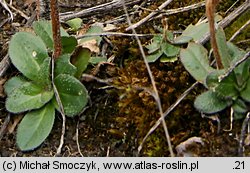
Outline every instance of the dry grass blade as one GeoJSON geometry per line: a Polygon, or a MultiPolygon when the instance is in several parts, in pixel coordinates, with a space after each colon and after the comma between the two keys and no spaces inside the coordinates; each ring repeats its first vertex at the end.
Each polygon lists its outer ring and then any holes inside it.
{"type": "MultiPolygon", "coordinates": [[[[170,137],[166,123],[164,118],[163,111],[162,107],[161,102],[158,91],[156,87],[156,83],[155,82],[154,77],[151,70],[146,58],[146,56],[139,38],[136,34],[136,32],[134,28],[132,28],[133,34],[135,34],[135,37],[137,42],[142,56],[148,72],[151,82],[153,88],[153,92],[152,96],[153,96],[157,104],[157,106],[159,110],[160,116],[161,116],[160,120],[163,126],[167,141],[171,157],[174,157],[174,154],[170,139],[170,137]]],[[[131,26],[132,24],[128,14],[127,9],[123,0],[123,7],[127,17],[128,24],[131,26]]]]}
{"type": "Polygon", "coordinates": [[[250,20],[248,20],[238,31],[233,34],[233,36],[228,40],[230,41],[234,40],[243,30],[247,28],[248,25],[249,27],[250,23],[250,20]]]}
{"type": "MultiPolygon", "coordinates": [[[[176,102],[169,107],[163,114],[163,116],[164,118],[172,112],[177,106],[189,93],[189,92],[199,84],[197,81],[196,83],[195,83],[190,87],[178,98],[176,102]]],[[[139,154],[141,150],[148,137],[156,130],[161,123],[161,118],[159,118],[156,122],[151,128],[145,136],[142,141],[139,147],[138,148],[138,149],[139,154]]]]}

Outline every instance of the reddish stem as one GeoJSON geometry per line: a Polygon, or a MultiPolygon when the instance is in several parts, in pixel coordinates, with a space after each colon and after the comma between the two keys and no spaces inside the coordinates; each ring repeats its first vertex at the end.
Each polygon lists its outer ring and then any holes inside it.
{"type": "Polygon", "coordinates": [[[206,12],[209,23],[210,34],[210,38],[211,46],[213,49],[214,56],[216,60],[218,70],[219,69],[223,69],[223,66],[219,52],[216,37],[215,22],[214,18],[215,16],[215,11],[217,4],[218,6],[219,0],[207,0],[206,3],[206,12]]]}
{"type": "Polygon", "coordinates": [[[59,14],[58,1],[56,0],[51,0],[50,3],[51,13],[52,27],[53,37],[54,45],[54,49],[53,58],[56,59],[61,55],[62,49],[61,38],[60,31],[60,27],[59,14]]]}

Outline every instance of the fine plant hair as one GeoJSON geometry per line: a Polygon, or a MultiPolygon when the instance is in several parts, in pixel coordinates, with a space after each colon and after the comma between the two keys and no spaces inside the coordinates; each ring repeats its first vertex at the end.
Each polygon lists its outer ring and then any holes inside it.
{"type": "Polygon", "coordinates": [[[223,66],[219,52],[216,37],[215,20],[215,14],[216,6],[218,5],[219,1],[220,0],[206,0],[206,14],[208,19],[209,25],[210,35],[210,39],[211,45],[213,49],[214,56],[216,60],[218,70],[223,68],[223,66]]]}
{"type": "MultiPolygon", "coordinates": [[[[158,107],[161,118],[161,122],[163,126],[164,130],[168,145],[171,157],[174,157],[174,154],[173,149],[171,143],[170,137],[166,123],[164,118],[163,111],[160,98],[159,95],[153,75],[148,62],[147,61],[145,53],[142,46],[141,42],[139,38],[136,34],[135,28],[134,30],[132,27],[132,31],[135,36],[137,42],[142,56],[148,72],[151,82],[153,88],[153,92],[150,93],[154,98],[156,102],[157,106],[158,107]]],[[[125,13],[127,17],[127,21],[130,27],[132,24],[130,18],[128,14],[127,8],[126,7],[124,1],[123,2],[123,8],[125,13]]]]}

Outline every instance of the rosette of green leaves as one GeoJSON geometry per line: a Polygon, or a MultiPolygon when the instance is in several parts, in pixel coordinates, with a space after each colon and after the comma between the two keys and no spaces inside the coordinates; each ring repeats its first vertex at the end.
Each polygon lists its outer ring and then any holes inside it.
{"type": "MultiPolygon", "coordinates": [[[[39,146],[47,137],[52,129],[55,117],[55,110],[58,109],[58,105],[56,101],[51,79],[51,56],[53,48],[52,27],[51,22],[45,21],[34,22],[33,27],[35,34],[26,32],[20,32],[15,34],[12,38],[9,45],[9,54],[12,64],[20,71],[22,75],[16,76],[7,81],[4,87],[7,95],[6,108],[9,112],[16,113],[28,112],[24,117],[19,125],[17,132],[17,144],[22,151],[31,150],[39,146]]],[[[74,66],[70,61],[70,57],[77,45],[77,41],[74,37],[70,36],[61,28],[62,45],[63,49],[62,54],[55,62],[54,71],[54,82],[56,87],[66,115],[71,117],[80,113],[87,104],[88,94],[85,87],[75,76],[78,70],[79,65],[81,73],[87,65],[78,64],[78,66],[74,66]]],[[[89,59],[90,54],[84,54],[85,58],[89,59]]],[[[83,63],[88,63],[88,61],[84,61],[83,63]]]]}
{"type": "Polygon", "coordinates": [[[249,104],[250,100],[250,80],[249,73],[250,61],[249,59],[245,61],[235,68],[234,68],[232,72],[227,75],[227,71],[233,67],[235,63],[242,59],[246,52],[240,49],[231,43],[230,42],[226,42],[226,38],[223,29],[219,28],[216,33],[216,37],[220,54],[224,68],[219,70],[212,67],[209,62],[208,57],[208,53],[206,49],[201,45],[196,43],[190,42],[187,48],[180,50],[180,57],[181,61],[186,69],[196,80],[204,85],[208,90],[200,95],[195,99],[194,105],[196,109],[204,113],[208,114],[212,114],[223,110],[229,106],[233,108],[234,112],[235,118],[242,118],[246,112],[248,112],[247,104],[249,104]]]}

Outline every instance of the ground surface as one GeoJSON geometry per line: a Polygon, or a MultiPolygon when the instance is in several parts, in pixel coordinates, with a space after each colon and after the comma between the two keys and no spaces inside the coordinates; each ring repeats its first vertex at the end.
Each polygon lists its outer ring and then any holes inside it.
{"type": "MultiPolygon", "coordinates": [[[[65,141],[61,155],[64,156],[81,156],[80,152],[85,156],[138,156],[137,149],[143,137],[158,118],[159,116],[151,97],[141,92],[136,91],[127,94],[125,90],[120,90],[109,87],[107,90],[107,85],[92,81],[83,81],[89,91],[90,97],[89,105],[82,114],[74,118],[68,118],[66,122],[66,128],[65,141]],[[79,141],[79,149],[77,143],[77,138],[79,141]]],[[[239,137],[242,124],[242,120],[234,121],[232,130],[228,130],[230,126],[229,110],[224,111],[219,115],[220,123],[214,120],[207,118],[202,118],[200,113],[193,108],[193,101],[196,95],[205,89],[201,86],[197,86],[175,109],[166,119],[173,147],[174,148],[183,142],[193,137],[197,137],[203,141],[203,145],[199,143],[191,142],[191,145],[186,145],[187,149],[182,155],[193,156],[238,156],[239,137]]],[[[141,59],[135,40],[129,37],[118,37],[112,36],[108,38],[112,43],[114,47],[108,51],[108,54],[115,55],[114,65],[102,65],[95,75],[100,78],[105,79],[111,79],[119,82],[116,83],[119,87],[127,85],[126,81],[137,81],[140,86],[145,87],[150,85],[148,81],[144,82],[148,77],[145,67],[141,59]]],[[[187,73],[179,62],[169,63],[165,63],[155,62],[151,67],[158,83],[157,85],[162,100],[164,111],[188,88],[195,82],[187,73]]],[[[9,130],[14,127],[13,123],[17,120],[19,115],[11,115],[11,121],[7,129],[0,142],[0,156],[54,156],[60,140],[61,132],[61,126],[62,120],[58,113],[52,132],[40,147],[33,151],[27,152],[21,152],[16,145],[15,141],[16,127],[13,131],[9,130]]],[[[17,11],[13,11],[15,14],[13,22],[6,23],[0,27],[0,56],[1,60],[7,54],[8,42],[12,35],[21,30],[27,30],[23,27],[27,21],[17,11]]],[[[144,146],[140,156],[169,156],[168,148],[162,128],[160,126],[149,138],[144,146]]],[[[179,30],[191,23],[197,22],[199,18],[204,15],[204,7],[169,17],[170,30],[179,30]]],[[[87,7],[80,7],[83,1],[79,0],[69,1],[60,1],[62,11],[68,11],[77,10],[109,2],[104,0],[89,1],[87,7]]],[[[97,14],[93,16],[88,16],[84,18],[84,23],[90,25],[94,21],[103,22],[110,20],[123,14],[122,9],[114,9],[112,13],[97,14]]],[[[34,8],[35,4],[29,4],[31,1],[19,1],[13,0],[13,6],[28,16],[34,13],[34,8]]],[[[157,32],[154,26],[161,26],[160,19],[155,18],[151,21],[138,28],[138,33],[153,33],[157,32]]],[[[5,109],[5,96],[2,91],[0,103],[0,125],[2,126],[8,113],[5,109]]],[[[143,7],[150,9],[155,9],[165,1],[141,1],[143,7]]],[[[196,3],[200,1],[177,1],[169,5],[168,8],[176,8],[196,3]]],[[[151,12],[149,11],[140,9],[135,13],[133,22],[137,21],[151,12]]],[[[17,74],[17,70],[11,65],[5,75],[1,77],[1,81],[17,74]]],[[[223,16],[226,10],[233,4],[233,1],[226,1],[218,8],[223,16]]],[[[125,20],[115,24],[117,31],[122,32],[127,25],[125,20]]],[[[0,8],[0,22],[8,17],[1,6],[0,8]]],[[[245,146],[245,155],[250,157],[250,146],[245,146]]],[[[249,32],[245,36],[241,36],[239,41],[249,39],[249,32]]],[[[88,73],[93,74],[94,67],[90,65],[88,73]]],[[[241,47],[249,49],[249,44],[244,43],[241,47]]],[[[149,38],[142,38],[142,42],[145,43],[149,38]]],[[[234,28],[241,28],[234,25],[234,28]]],[[[245,1],[240,1],[238,5],[245,1]]],[[[130,8],[132,12],[135,9],[130,8]]],[[[173,151],[177,154],[176,150],[173,151]]]]}

